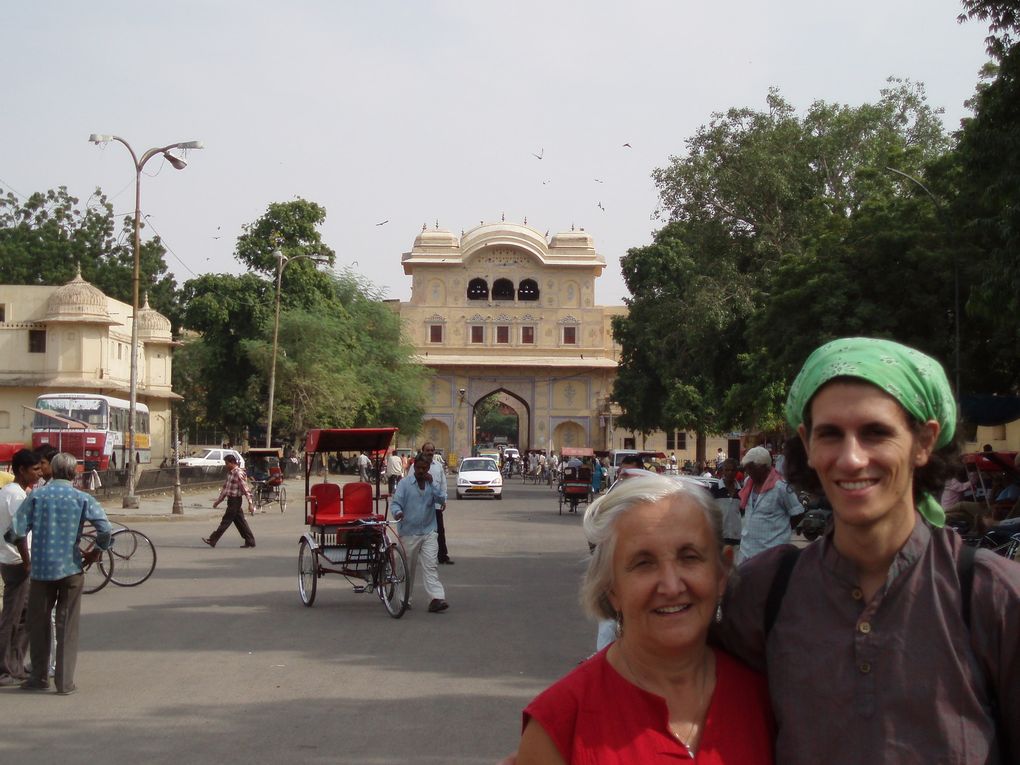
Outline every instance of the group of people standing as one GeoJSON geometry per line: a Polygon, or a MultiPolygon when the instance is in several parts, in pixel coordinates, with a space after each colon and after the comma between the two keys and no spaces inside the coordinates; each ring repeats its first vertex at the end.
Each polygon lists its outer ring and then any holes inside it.
{"type": "Polygon", "coordinates": [[[19,685],[23,691],[48,691],[52,674],[58,695],[74,694],[80,605],[84,584],[83,567],[94,561],[111,543],[111,527],[104,511],[95,498],[71,485],[78,469],[75,456],[50,449],[35,451],[22,449],[12,457],[13,481],[0,490],[0,571],[4,584],[3,610],[0,614],[0,685],[19,685]],[[96,548],[83,554],[78,545],[84,523],[91,523],[96,533],[96,548]]]}
{"type": "MultiPolygon", "coordinates": [[[[616,640],[536,698],[525,710],[517,763],[646,763],[686,760],[702,763],[853,764],[867,762],[1020,763],[1020,593],[1020,568],[1016,563],[966,545],[945,524],[945,512],[931,494],[940,490],[955,454],[956,405],[943,369],[925,354],[893,342],[850,337],[824,345],[810,355],[791,387],[786,407],[787,423],[798,435],[787,443],[784,474],[795,487],[825,495],[833,507],[833,522],[820,540],[803,548],[781,542],[759,552],[748,544],[748,516],[770,503],[784,516],[783,477],[775,478],[771,455],[745,454],[750,489],[727,485],[736,504],[747,489],[740,548],[727,543],[721,509],[700,487],[649,473],[631,477],[588,506],[583,529],[594,550],[582,587],[581,602],[590,615],[615,622],[616,640]]],[[[789,519],[753,533],[767,546],[772,534],[788,539],[789,519]]]]}

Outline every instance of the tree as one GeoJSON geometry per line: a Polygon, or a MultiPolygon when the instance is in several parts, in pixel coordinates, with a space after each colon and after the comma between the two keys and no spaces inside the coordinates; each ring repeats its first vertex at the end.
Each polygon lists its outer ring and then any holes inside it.
{"type": "Polygon", "coordinates": [[[970,357],[981,373],[971,390],[982,392],[1014,392],[1020,389],[1020,260],[1020,81],[1020,46],[1014,45],[1000,49],[1001,57],[992,80],[980,87],[974,99],[975,116],[964,124],[951,168],[944,172],[952,199],[950,214],[959,239],[968,280],[976,286],[967,307],[976,329],[966,347],[978,352],[970,357]]]}
{"type": "MultiPolygon", "coordinates": [[[[129,304],[133,302],[133,217],[125,217],[118,236],[112,207],[98,188],[82,209],[78,199],[70,195],[64,186],[55,190],[33,193],[22,203],[12,192],[0,198],[0,283],[60,285],[70,281],[80,266],[83,277],[109,296],[129,304]]],[[[181,324],[177,286],[164,261],[164,249],[157,237],[142,243],[140,254],[141,289],[148,294],[151,305],[168,317],[175,328],[181,324]]]]}
{"type": "Polygon", "coordinates": [[[282,276],[286,289],[280,292],[285,305],[315,310],[324,308],[333,297],[333,284],[328,274],[316,269],[315,261],[332,267],[335,262],[335,252],[323,242],[319,230],[326,217],[326,209],[317,204],[301,198],[287,202],[269,204],[265,213],[255,222],[244,226],[236,244],[235,258],[251,270],[264,274],[275,279],[277,266],[276,251],[280,251],[288,259],[301,258],[288,265],[282,276]]]}
{"type": "MultiPolygon", "coordinates": [[[[183,376],[187,373],[189,377],[187,384],[193,391],[203,396],[202,405],[207,423],[222,426],[239,444],[242,431],[248,424],[256,422],[264,408],[265,396],[259,396],[262,371],[252,361],[243,344],[248,339],[264,336],[271,329],[273,285],[253,274],[239,275],[204,275],[185,283],[182,292],[185,305],[184,326],[200,335],[187,339],[188,356],[195,361],[192,366],[174,366],[174,385],[184,387],[183,376]]],[[[197,423],[183,421],[185,426],[197,423]]]]}
{"type": "MultiPolygon", "coordinates": [[[[906,311],[896,289],[860,289],[860,272],[849,269],[866,263],[881,275],[889,257],[903,261],[904,271],[922,261],[936,283],[946,275],[946,258],[933,256],[896,225],[888,238],[879,235],[902,197],[918,203],[886,166],[915,174],[944,154],[949,143],[935,109],[927,104],[923,86],[892,78],[876,103],[854,107],[817,101],[800,117],[775,89],[769,92],[765,111],[742,108],[715,115],[687,141],[687,151],[652,173],[660,193],[660,213],[670,219],[649,247],[630,250],[621,265],[631,295],[629,316],[614,320],[614,334],[623,347],[615,394],[625,413],[622,422],[637,429],[680,428],[719,432],[730,427],[782,428],[781,407],[794,358],[801,363],[803,348],[817,345],[838,317],[850,315],[863,332],[893,331],[915,316],[906,311]],[[825,293],[803,292],[812,278],[825,293]]],[[[911,231],[924,235],[919,222],[911,231]]]]}
{"type": "MultiPolygon", "coordinates": [[[[382,302],[378,289],[349,271],[339,275],[318,270],[308,259],[289,263],[282,280],[273,431],[296,440],[309,427],[349,427],[391,425],[414,432],[423,418],[426,369],[412,360],[412,349],[403,339],[398,315],[382,302]]],[[[202,399],[200,408],[189,412],[190,424],[220,425],[239,440],[243,427],[266,423],[269,372],[273,363],[272,342],[276,262],[270,247],[295,255],[334,256],[315,230],[325,217],[325,210],[311,202],[299,201],[274,205],[238,239],[238,258],[256,272],[240,276],[206,275],[185,283],[185,326],[199,334],[185,344],[184,365],[175,368],[175,381],[202,399]]]]}

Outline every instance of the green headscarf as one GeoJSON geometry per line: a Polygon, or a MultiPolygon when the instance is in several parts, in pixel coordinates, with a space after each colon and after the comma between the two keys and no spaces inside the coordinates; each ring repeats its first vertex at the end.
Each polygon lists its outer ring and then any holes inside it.
{"type": "MultiPolygon", "coordinates": [[[[834,340],[818,348],[810,355],[791,387],[786,405],[786,420],[795,430],[803,423],[805,408],[816,392],[829,381],[838,377],[849,377],[861,379],[874,385],[895,398],[914,419],[920,422],[937,421],[941,428],[934,448],[940,448],[950,443],[954,437],[957,413],[955,399],[942,366],[935,360],[919,351],[891,341],[859,337],[834,340]]],[[[919,500],[917,509],[933,526],[942,527],[945,523],[945,512],[927,491],[919,500]]]]}

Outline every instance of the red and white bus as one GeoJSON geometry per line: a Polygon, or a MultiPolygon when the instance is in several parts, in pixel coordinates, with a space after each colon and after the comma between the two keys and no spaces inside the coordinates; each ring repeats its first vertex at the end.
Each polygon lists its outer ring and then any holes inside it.
{"type": "MultiPolygon", "coordinates": [[[[59,393],[41,395],[36,402],[32,438],[33,449],[48,443],[60,451],[73,454],[85,470],[101,470],[121,468],[126,464],[129,441],[129,401],[93,393],[59,393]]],[[[148,464],[151,460],[151,445],[148,407],[136,402],[136,424],[135,428],[136,462],[148,464]]]]}

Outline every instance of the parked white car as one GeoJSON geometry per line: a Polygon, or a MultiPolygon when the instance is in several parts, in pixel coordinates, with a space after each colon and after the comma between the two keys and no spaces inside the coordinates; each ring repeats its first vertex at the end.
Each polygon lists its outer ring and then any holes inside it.
{"type": "Polygon", "coordinates": [[[502,476],[499,471],[496,460],[489,457],[470,457],[462,460],[458,469],[456,492],[457,499],[462,499],[468,496],[493,496],[498,500],[502,500],[502,476]]]}
{"type": "Polygon", "coordinates": [[[211,449],[206,449],[202,455],[182,458],[179,464],[184,467],[203,466],[221,466],[225,465],[224,457],[228,454],[234,455],[237,459],[240,467],[244,469],[244,460],[236,450],[230,449],[215,448],[211,449]]]}

